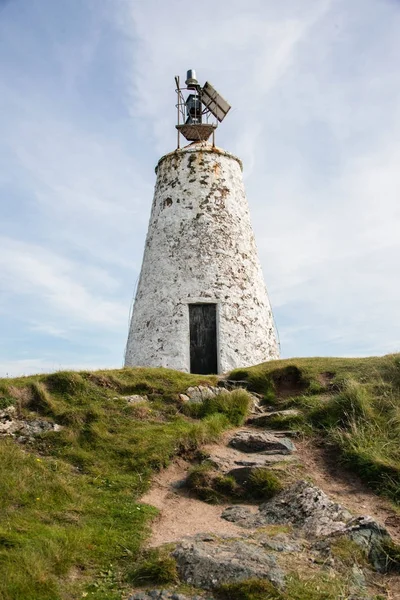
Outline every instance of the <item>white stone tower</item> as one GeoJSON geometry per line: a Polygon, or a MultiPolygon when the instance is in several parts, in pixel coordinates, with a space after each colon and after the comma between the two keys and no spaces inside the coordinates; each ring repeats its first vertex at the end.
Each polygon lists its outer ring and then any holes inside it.
{"type": "Polygon", "coordinates": [[[185,100],[177,78],[178,114],[184,111],[187,116],[186,123],[178,126],[178,149],[162,157],[156,168],[157,178],[142,267],[133,310],[125,357],[125,366],[161,366],[194,373],[223,373],[237,367],[244,367],[280,357],[273,318],[259,261],[242,178],[242,163],[237,157],[206,142],[217,125],[203,120],[210,112],[221,121],[230,107],[208,83],[200,89],[193,71],[188,73],[187,86],[196,92],[185,100]],[[179,132],[193,143],[179,149],[179,132]],[[189,110],[194,97],[201,100],[194,108],[198,113],[189,110]]]}

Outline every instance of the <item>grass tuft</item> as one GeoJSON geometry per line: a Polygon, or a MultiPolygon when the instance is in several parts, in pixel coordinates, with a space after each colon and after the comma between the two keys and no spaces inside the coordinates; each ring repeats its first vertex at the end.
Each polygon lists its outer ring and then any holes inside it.
{"type": "Polygon", "coordinates": [[[245,581],[222,585],[214,592],[217,598],[221,600],[283,600],[283,596],[269,581],[260,579],[251,579],[245,581]]]}
{"type": "Polygon", "coordinates": [[[345,358],[307,358],[273,361],[231,373],[228,378],[240,378],[251,392],[273,387],[275,395],[273,402],[278,408],[294,407],[301,410],[302,415],[286,423],[278,417],[271,427],[296,427],[306,435],[317,436],[323,442],[335,446],[339,460],[356,473],[372,488],[400,504],[400,396],[400,355],[390,355],[382,357],[349,359],[345,358]]]}
{"type": "Polygon", "coordinates": [[[282,490],[283,486],[280,479],[270,470],[263,468],[252,469],[251,474],[245,486],[247,494],[252,498],[262,500],[267,500],[271,498],[282,490]]]}
{"type": "Polygon", "coordinates": [[[148,551],[141,556],[133,568],[127,573],[127,581],[132,584],[141,586],[150,584],[155,586],[176,583],[178,580],[178,576],[176,562],[171,556],[167,550],[154,549],[148,551]]]}
{"type": "Polygon", "coordinates": [[[239,426],[243,424],[248,413],[251,401],[249,393],[245,390],[237,389],[230,393],[224,391],[217,395],[207,399],[200,403],[188,403],[184,405],[183,410],[185,414],[194,418],[204,418],[210,415],[218,414],[225,415],[232,425],[239,426]]]}
{"type": "Polygon", "coordinates": [[[238,483],[233,476],[227,475],[221,475],[210,462],[206,461],[192,468],[189,473],[186,482],[187,486],[197,497],[206,502],[215,503],[236,502],[254,500],[266,500],[271,498],[283,488],[281,481],[272,471],[262,468],[254,469],[248,479],[241,484],[238,483]]]}

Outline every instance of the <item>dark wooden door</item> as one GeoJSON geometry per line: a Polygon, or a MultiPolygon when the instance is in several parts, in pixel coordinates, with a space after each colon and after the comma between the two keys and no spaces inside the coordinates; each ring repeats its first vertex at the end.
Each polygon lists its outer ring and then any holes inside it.
{"type": "Polygon", "coordinates": [[[216,304],[189,304],[189,311],[190,333],[190,368],[192,373],[203,374],[217,374],[218,370],[217,351],[216,307],[216,304]]]}

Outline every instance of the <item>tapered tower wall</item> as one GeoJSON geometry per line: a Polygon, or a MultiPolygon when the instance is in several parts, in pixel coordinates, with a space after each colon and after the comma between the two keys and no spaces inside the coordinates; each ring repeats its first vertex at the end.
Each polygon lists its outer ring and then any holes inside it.
{"type": "Polygon", "coordinates": [[[239,159],[225,151],[203,144],[194,144],[164,156],[158,163],[154,197],[140,278],[133,310],[125,358],[127,366],[161,366],[190,372],[189,303],[212,303],[217,305],[217,338],[218,372],[223,372],[277,358],[279,354],[271,310],[256,249],[242,177],[242,166],[239,159]]]}

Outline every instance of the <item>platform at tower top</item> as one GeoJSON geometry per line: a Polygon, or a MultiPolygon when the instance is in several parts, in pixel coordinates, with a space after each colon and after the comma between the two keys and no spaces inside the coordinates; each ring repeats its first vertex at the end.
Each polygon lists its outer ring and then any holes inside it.
{"type": "Polygon", "coordinates": [[[223,149],[206,142],[193,142],[193,143],[169,153],[166,154],[161,157],[155,169],[156,174],[158,169],[158,168],[162,162],[169,158],[179,157],[187,153],[201,152],[208,153],[213,153],[217,155],[224,156],[231,158],[237,161],[240,167],[243,172],[243,163],[238,157],[231,153],[223,149]]]}

